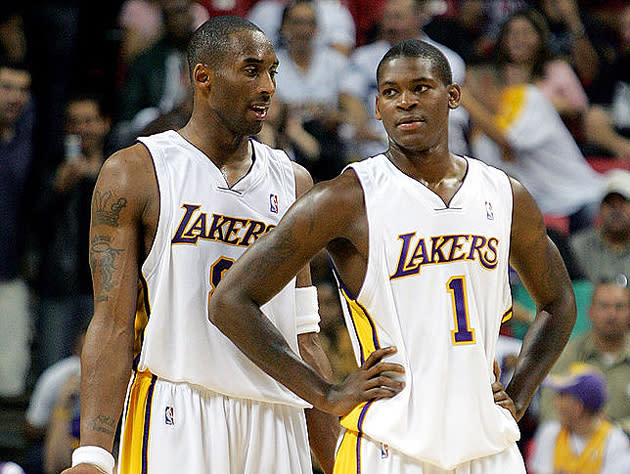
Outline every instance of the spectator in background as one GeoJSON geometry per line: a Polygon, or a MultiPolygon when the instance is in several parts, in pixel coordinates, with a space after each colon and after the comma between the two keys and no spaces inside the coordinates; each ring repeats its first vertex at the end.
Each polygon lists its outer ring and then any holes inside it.
{"type": "Polygon", "coordinates": [[[27,450],[25,466],[29,474],[40,474],[44,472],[44,442],[55,407],[71,377],[77,377],[80,373],[80,356],[85,335],[85,327],[76,338],[73,354],[57,362],[46,369],[37,380],[25,415],[25,432],[27,439],[27,450]]]}
{"type": "MultiPolygon", "coordinates": [[[[342,1],[338,0],[312,0],[316,13],[316,19],[318,27],[315,39],[318,47],[331,47],[345,55],[350,55],[356,43],[355,25],[351,14],[342,1]]],[[[255,3],[247,14],[247,18],[262,29],[272,42],[276,49],[281,46],[281,29],[283,25],[283,15],[287,6],[295,2],[284,0],[260,0],[255,3]]]]}
{"type": "Polygon", "coordinates": [[[330,47],[317,45],[315,40],[318,24],[315,4],[308,0],[295,0],[286,6],[282,18],[282,46],[276,51],[280,64],[276,78],[277,88],[275,100],[287,105],[287,114],[292,116],[289,120],[299,119],[303,124],[304,129],[318,141],[320,149],[319,156],[308,160],[296,160],[310,171],[315,181],[332,178],[339,173],[345,164],[345,151],[339,135],[339,127],[341,123],[341,115],[338,108],[340,77],[348,62],[347,57],[330,47]]]}
{"type": "Polygon", "coordinates": [[[599,208],[599,227],[593,226],[570,237],[569,243],[575,260],[583,273],[590,281],[595,282],[605,279],[612,280],[618,279],[622,283],[628,284],[630,276],[630,171],[617,169],[610,171],[606,174],[607,184],[602,196],[599,208]]]}
{"type": "Polygon", "coordinates": [[[0,57],[0,217],[2,221],[0,230],[0,325],[0,396],[15,396],[23,394],[29,365],[30,353],[29,343],[31,320],[28,289],[23,279],[21,260],[22,254],[21,247],[26,215],[24,208],[25,188],[31,167],[33,142],[34,108],[30,95],[31,75],[24,63],[11,63],[0,57]]]}
{"type": "Polygon", "coordinates": [[[25,62],[27,49],[26,38],[24,30],[24,21],[19,7],[6,1],[0,8],[0,54],[4,55],[9,61],[16,62],[25,62]]]}
{"type": "MultiPolygon", "coordinates": [[[[349,125],[345,133],[351,161],[385,151],[387,147],[387,140],[382,123],[374,117],[375,99],[377,91],[376,70],[379,61],[392,45],[404,39],[417,38],[427,41],[438,48],[447,57],[453,73],[453,81],[461,85],[465,78],[465,64],[459,55],[450,49],[431,40],[422,32],[422,25],[427,21],[426,2],[422,0],[386,0],[382,12],[382,17],[379,24],[379,39],[373,43],[357,48],[352,55],[349,67],[343,74],[340,98],[341,105],[349,125]]],[[[449,149],[456,153],[466,153],[468,149],[466,138],[468,123],[468,117],[463,107],[450,111],[449,122],[449,149]]]]}
{"type": "MultiPolygon", "coordinates": [[[[536,85],[530,83],[519,74],[513,74],[512,64],[502,61],[498,55],[485,81],[472,80],[462,93],[462,103],[470,114],[474,128],[471,146],[474,155],[503,170],[520,181],[534,197],[543,214],[567,217],[569,221],[569,233],[591,226],[596,216],[599,199],[604,185],[603,179],[586,161],[574,139],[554,107],[536,85]]],[[[499,37],[505,36],[516,23],[507,21],[499,37]]]]}
{"type": "MultiPolygon", "coordinates": [[[[125,0],[122,5],[118,18],[118,23],[121,31],[120,50],[120,58],[122,65],[122,74],[137,55],[145,51],[161,38],[165,31],[164,19],[161,4],[165,0],[125,0]]],[[[209,18],[208,10],[199,3],[194,1],[189,5],[194,19],[191,26],[195,29],[209,18]]]]}
{"type": "Polygon", "coordinates": [[[601,74],[591,89],[591,97],[594,104],[586,118],[586,127],[587,139],[606,153],[617,157],[630,159],[630,5],[626,5],[617,19],[618,42],[616,50],[616,59],[612,63],[603,65],[601,74]]]}
{"type": "Polygon", "coordinates": [[[512,83],[530,83],[535,84],[555,108],[572,132],[577,137],[578,125],[588,107],[588,99],[580,81],[570,64],[563,57],[554,57],[549,47],[549,30],[544,16],[534,9],[525,9],[517,12],[506,22],[498,38],[496,47],[497,63],[507,77],[506,81],[512,83]]]}
{"type": "Polygon", "coordinates": [[[90,95],[76,95],[66,104],[64,117],[67,148],[65,159],[47,181],[38,206],[41,242],[41,257],[36,281],[37,297],[37,319],[33,357],[33,371],[36,376],[52,364],[72,354],[75,341],[81,327],[86,326],[93,311],[92,282],[90,274],[88,244],[92,192],[101,166],[109,152],[106,141],[110,129],[109,120],[103,113],[98,97],[90,95]]]}
{"type": "Polygon", "coordinates": [[[552,53],[557,56],[566,57],[574,68],[584,87],[588,90],[598,76],[602,61],[609,47],[602,39],[604,36],[601,27],[591,15],[581,10],[576,0],[537,0],[534,4],[538,10],[544,14],[549,24],[551,32],[550,39],[550,45],[552,53]]]}
{"type": "Polygon", "coordinates": [[[549,376],[544,385],[554,392],[554,407],[559,420],[548,420],[540,426],[534,440],[534,449],[528,466],[530,474],[578,473],[583,474],[626,474],[630,465],[626,463],[630,454],[630,442],[622,430],[605,419],[602,413],[607,397],[607,383],[602,374],[594,367],[584,364],[574,363],[569,369],[569,374],[549,376]]]}
{"type": "MultiPolygon", "coordinates": [[[[583,362],[594,366],[603,373],[608,385],[608,400],[603,412],[608,419],[620,425],[625,432],[630,434],[630,334],[629,330],[630,318],[630,288],[607,281],[595,285],[588,314],[593,328],[571,339],[552,370],[552,374],[564,374],[574,362],[583,362]]],[[[541,391],[541,407],[540,418],[541,422],[553,417],[552,404],[552,393],[543,387],[541,391]]]]}
{"type": "Polygon", "coordinates": [[[455,13],[452,17],[439,16],[432,19],[423,29],[432,39],[450,48],[460,54],[467,66],[480,63],[490,59],[495,40],[488,37],[486,30],[490,22],[489,13],[484,0],[463,0],[458,3],[455,13]]]}
{"type": "Polygon", "coordinates": [[[192,0],[162,0],[161,4],[165,33],[154,45],[135,58],[129,68],[120,99],[120,108],[114,132],[115,146],[119,148],[131,144],[141,130],[160,115],[169,112],[189,98],[190,84],[185,52],[195,21],[191,8],[192,0]]]}
{"type": "Polygon", "coordinates": [[[44,452],[44,474],[57,474],[71,464],[73,450],[79,446],[80,432],[80,374],[72,374],[66,380],[56,401],[45,437],[44,452]]]}
{"type": "Polygon", "coordinates": [[[316,162],[319,158],[321,153],[321,148],[320,144],[316,138],[304,129],[304,124],[296,114],[289,113],[289,107],[285,104],[276,99],[272,98],[271,105],[261,131],[257,136],[258,139],[272,148],[278,148],[284,150],[291,159],[295,161],[306,163],[316,162]]]}

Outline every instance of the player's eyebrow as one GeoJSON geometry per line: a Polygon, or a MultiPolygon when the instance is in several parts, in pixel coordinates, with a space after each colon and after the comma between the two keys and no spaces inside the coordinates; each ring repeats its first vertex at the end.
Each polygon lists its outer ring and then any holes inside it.
{"type": "MultiPolygon", "coordinates": [[[[247,64],[263,64],[264,60],[259,58],[253,57],[248,57],[244,59],[243,58],[243,62],[247,64]]],[[[272,63],[272,67],[275,66],[277,67],[279,64],[279,60],[277,59],[272,63]]]]}

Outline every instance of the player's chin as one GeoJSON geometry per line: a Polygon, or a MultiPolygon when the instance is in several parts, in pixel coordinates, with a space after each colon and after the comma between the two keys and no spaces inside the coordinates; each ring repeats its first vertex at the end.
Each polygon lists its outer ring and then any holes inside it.
{"type": "Polygon", "coordinates": [[[254,122],[248,123],[247,130],[247,135],[252,136],[256,135],[260,133],[263,127],[264,122],[265,121],[261,120],[260,121],[256,121],[254,122]]]}

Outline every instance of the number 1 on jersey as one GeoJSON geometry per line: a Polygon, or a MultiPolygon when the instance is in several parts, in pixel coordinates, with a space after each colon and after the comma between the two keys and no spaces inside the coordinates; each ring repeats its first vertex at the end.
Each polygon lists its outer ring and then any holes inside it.
{"type": "Polygon", "coordinates": [[[467,305],[465,278],[464,276],[456,276],[449,279],[446,285],[447,290],[450,294],[453,305],[453,312],[455,329],[451,331],[452,341],[454,345],[471,344],[475,344],[475,334],[474,329],[470,327],[469,317],[467,305]]]}

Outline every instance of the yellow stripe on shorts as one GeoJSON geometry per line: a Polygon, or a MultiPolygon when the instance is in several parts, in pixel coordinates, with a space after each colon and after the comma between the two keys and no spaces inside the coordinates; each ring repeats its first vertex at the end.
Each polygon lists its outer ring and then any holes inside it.
{"type": "Polygon", "coordinates": [[[148,474],[148,452],[150,429],[150,420],[153,391],[157,377],[148,371],[137,373],[134,380],[129,394],[119,459],[120,469],[120,474],[148,474]]]}
{"type": "Polygon", "coordinates": [[[346,430],[335,457],[333,474],[361,474],[361,467],[360,450],[362,435],[354,431],[346,430]]]}

